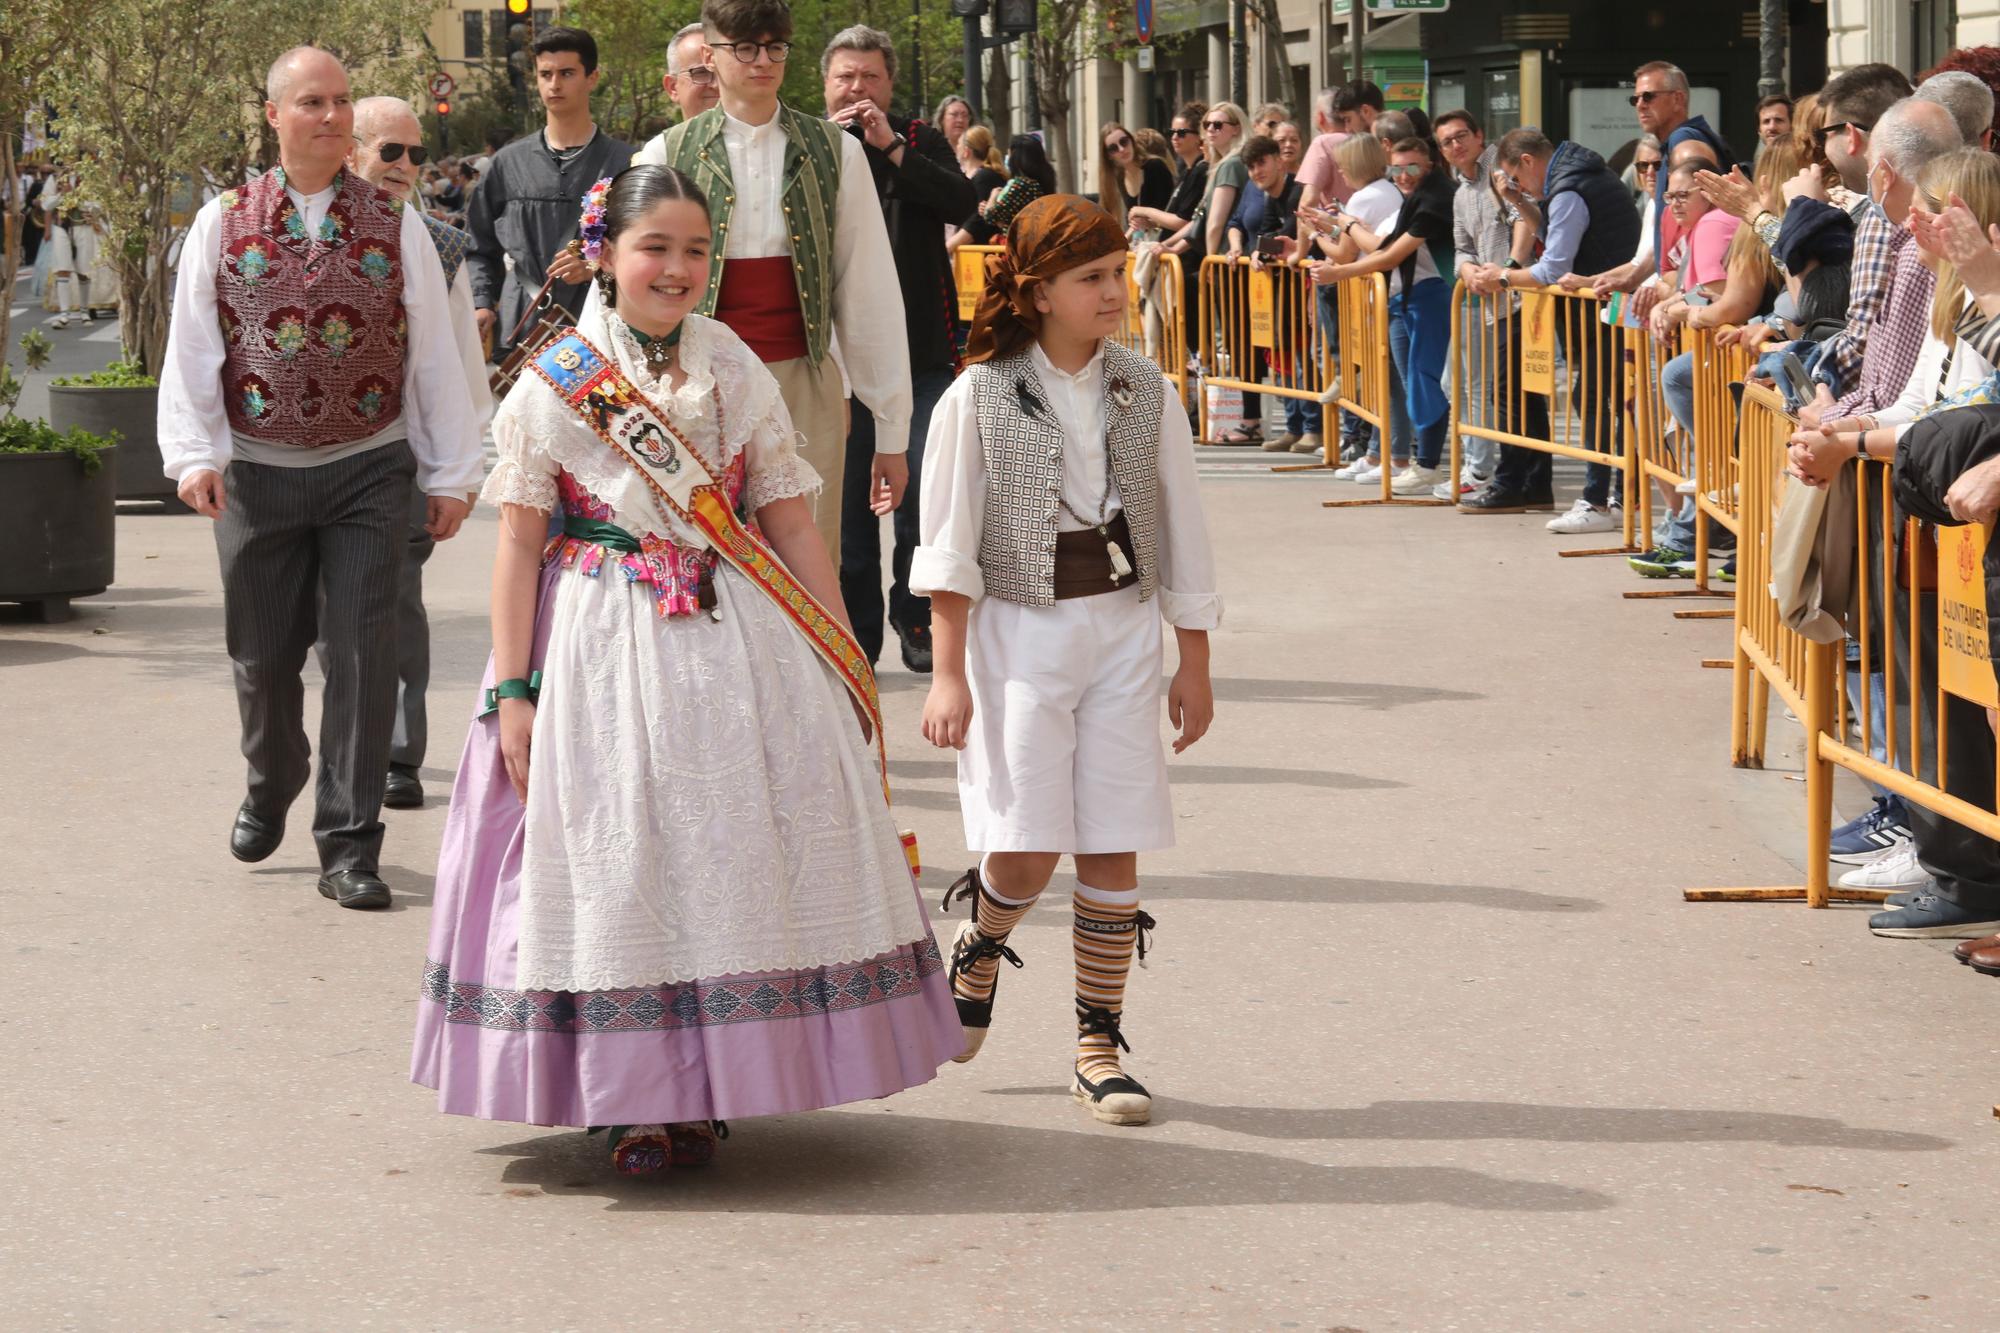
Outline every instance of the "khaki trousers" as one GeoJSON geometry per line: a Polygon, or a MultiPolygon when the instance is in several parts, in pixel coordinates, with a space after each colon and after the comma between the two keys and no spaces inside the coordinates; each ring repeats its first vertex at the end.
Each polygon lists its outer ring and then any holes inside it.
{"type": "Polygon", "coordinates": [[[767,364],[776,379],[797,435],[798,452],[820,476],[823,488],[809,500],[817,527],[836,570],[839,566],[843,476],[846,456],[847,421],[841,378],[829,361],[816,366],[808,357],[767,364]]]}

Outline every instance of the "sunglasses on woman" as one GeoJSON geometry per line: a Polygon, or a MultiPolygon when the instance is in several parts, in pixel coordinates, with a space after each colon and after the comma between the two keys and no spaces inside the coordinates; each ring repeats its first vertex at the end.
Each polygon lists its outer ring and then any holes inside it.
{"type": "Polygon", "coordinates": [[[407,151],[411,164],[421,166],[427,159],[427,148],[420,144],[407,145],[396,142],[385,142],[379,145],[378,151],[382,161],[386,163],[394,163],[400,160],[407,151]]]}
{"type": "Polygon", "coordinates": [[[1106,148],[1111,151],[1120,151],[1134,147],[1134,141],[1129,135],[1110,139],[1106,141],[1106,148]]]}
{"type": "Polygon", "coordinates": [[[1169,131],[1171,137],[1177,139],[1196,135],[1199,131],[1189,128],[1175,128],[1169,131]]]}
{"type": "Polygon", "coordinates": [[[1203,122],[1203,128],[1209,130],[1218,130],[1224,128],[1234,128],[1238,122],[1226,119],[1216,119],[1203,122]]]}

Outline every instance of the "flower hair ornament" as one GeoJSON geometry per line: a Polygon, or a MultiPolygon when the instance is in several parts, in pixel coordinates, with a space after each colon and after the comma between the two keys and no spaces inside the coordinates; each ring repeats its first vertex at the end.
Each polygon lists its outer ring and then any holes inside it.
{"type": "Polygon", "coordinates": [[[596,181],[582,197],[583,208],[580,217],[580,233],[583,243],[582,249],[583,257],[593,268],[597,266],[601,255],[606,231],[605,212],[605,201],[614,178],[607,176],[596,181]]]}

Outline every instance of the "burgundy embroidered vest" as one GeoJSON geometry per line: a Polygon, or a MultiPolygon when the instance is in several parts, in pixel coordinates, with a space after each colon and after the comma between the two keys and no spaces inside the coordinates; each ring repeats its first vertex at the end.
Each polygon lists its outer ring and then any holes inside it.
{"type": "Polygon", "coordinates": [[[223,380],[229,422],[236,432],[261,442],[310,448],[347,444],[373,435],[400,416],[407,330],[402,299],[401,203],[343,169],[325,217],[311,236],[284,187],[283,169],[275,169],[222,197],[220,262],[217,278],[218,314],[226,345],[223,380]]]}

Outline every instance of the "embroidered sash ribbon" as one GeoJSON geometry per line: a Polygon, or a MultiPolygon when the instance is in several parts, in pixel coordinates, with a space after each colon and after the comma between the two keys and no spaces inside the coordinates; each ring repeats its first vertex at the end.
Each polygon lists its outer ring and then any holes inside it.
{"type": "Polygon", "coordinates": [[[534,361],[534,370],[607,446],[634,468],[664,510],[688,523],[726,560],[777,606],[836,674],[861,707],[873,731],[886,801],[889,794],[881,712],[872,667],[851,634],[792,576],[766,544],[738,518],[723,488],[693,447],[608,358],[572,328],[545,348],[534,361]]]}

